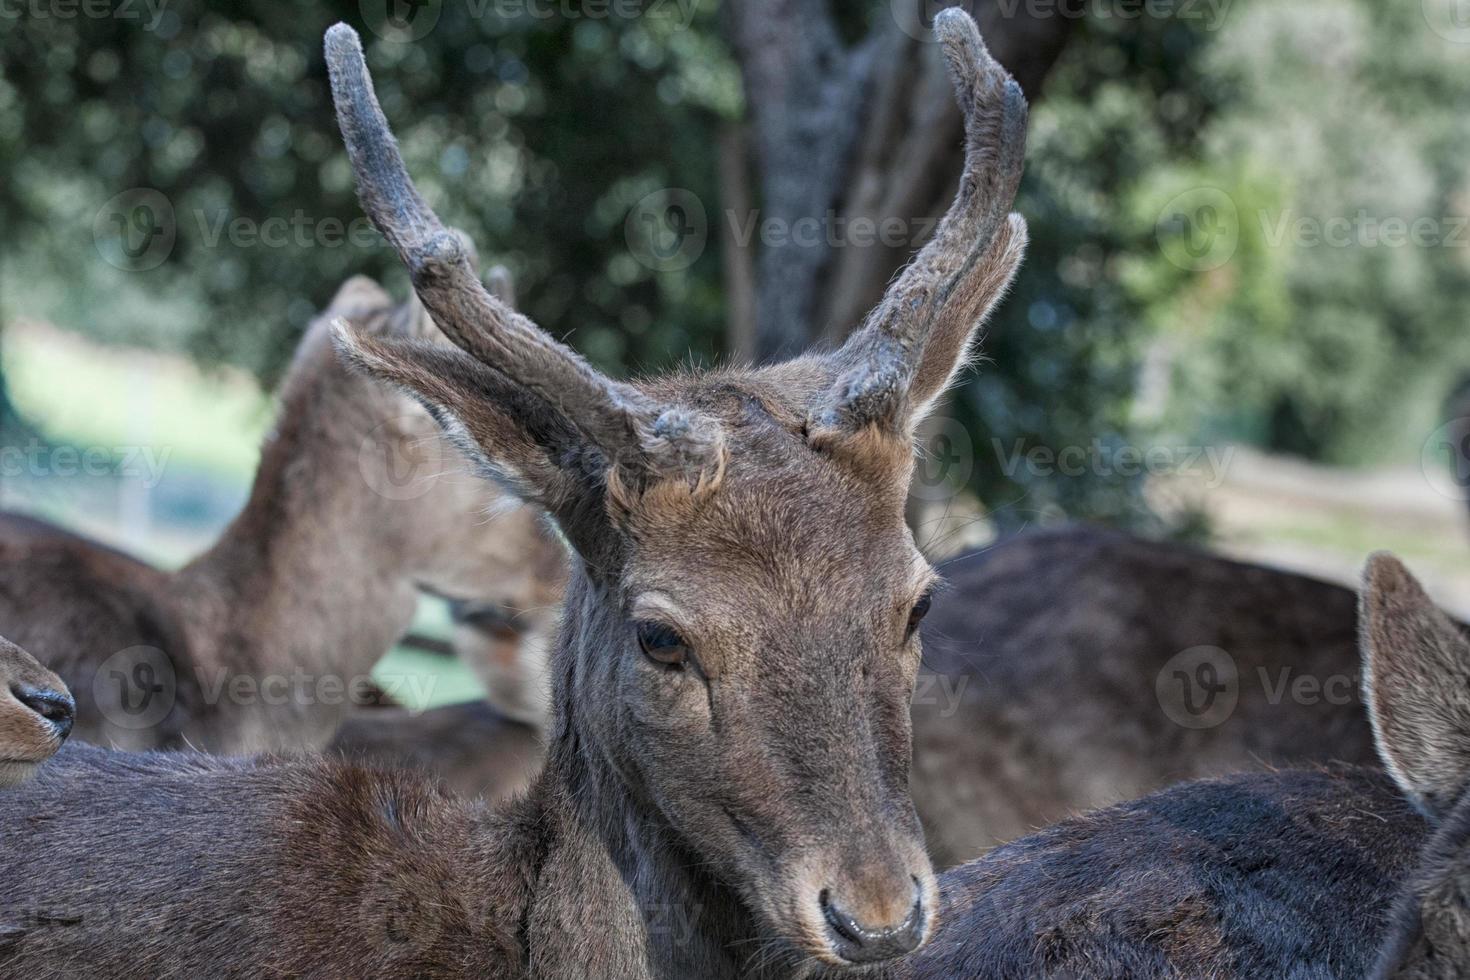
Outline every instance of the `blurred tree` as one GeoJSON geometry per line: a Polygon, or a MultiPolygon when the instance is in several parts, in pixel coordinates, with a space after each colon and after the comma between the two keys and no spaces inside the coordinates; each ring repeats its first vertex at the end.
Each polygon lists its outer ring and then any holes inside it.
{"type": "Polygon", "coordinates": [[[46,269],[66,268],[65,286],[42,297],[55,319],[113,340],[178,341],[203,359],[237,362],[269,378],[280,369],[304,323],[347,274],[366,270],[402,282],[385,247],[365,255],[363,229],[331,112],[320,50],[322,31],[339,18],[363,27],[384,102],[422,184],[446,217],[471,233],[485,257],[511,265],[528,312],[610,368],[660,364],[675,352],[711,356],[722,324],[716,255],[698,255],[688,267],[657,271],[636,262],[625,239],[624,218],[638,198],[660,188],[683,187],[706,201],[714,197],[711,128],[740,111],[737,73],[709,32],[713,13],[650,1],[641,17],[628,5],[589,5],[587,16],[564,17],[546,5],[465,0],[420,4],[409,27],[392,28],[384,3],[246,1],[190,8],[127,6],[131,16],[89,17],[21,16],[0,33],[0,159],[15,178],[0,183],[0,207],[17,281],[46,269]],[[173,301],[170,317],[149,316],[150,304],[173,301]],[[159,319],[177,322],[174,336],[159,337],[159,319]]]}
{"type": "MultiPolygon", "coordinates": [[[[815,338],[835,343],[862,315],[948,203],[959,157],[958,120],[923,27],[940,5],[907,0],[844,5],[816,0],[543,4],[524,0],[275,0],[190,5],[113,4],[109,16],[56,17],[46,4],[17,7],[0,32],[0,283],[1,317],[24,310],[110,340],[182,347],[205,360],[240,363],[268,380],[280,369],[305,322],[349,273],[373,272],[406,289],[395,261],[363,229],[332,117],[319,49],[322,30],[341,18],[363,29],[384,105],[423,188],[444,215],[474,236],[485,259],[511,265],[527,312],[610,370],[661,368],[673,357],[767,356],[815,338]],[[785,246],[751,222],[817,220],[817,247],[785,246]],[[855,248],[851,219],[898,220],[901,232],[855,248]]],[[[1222,434],[1334,459],[1365,458],[1435,406],[1439,379],[1462,372],[1467,249],[1301,246],[1295,219],[1439,217],[1446,237],[1468,199],[1463,166],[1470,134],[1456,101],[1470,80],[1459,46],[1427,28],[1416,10],[1358,0],[1316,0],[1289,8],[1259,0],[1224,5],[1100,3],[974,2],[989,43],[1033,97],[1029,168],[1018,205],[1030,222],[1033,246],[1013,294],[990,328],[982,370],[956,394],[927,462],[966,484],[1004,525],[1060,514],[1155,527],[1131,453],[1222,434]],[[1143,364],[1162,364],[1182,395],[1168,412],[1141,411],[1137,398],[1143,364]],[[1427,393],[1404,399],[1405,377],[1427,393]]]]}

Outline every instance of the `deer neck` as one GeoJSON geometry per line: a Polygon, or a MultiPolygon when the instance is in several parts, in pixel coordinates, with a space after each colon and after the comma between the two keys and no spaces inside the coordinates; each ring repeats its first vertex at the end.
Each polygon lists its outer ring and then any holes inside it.
{"type": "MultiPolygon", "coordinates": [[[[751,966],[761,960],[762,949],[749,914],[734,890],[715,879],[700,856],[645,796],[620,773],[610,757],[582,727],[568,693],[576,681],[562,676],[558,686],[559,718],[546,763],[532,794],[545,814],[544,826],[554,827],[538,869],[527,915],[527,952],[532,976],[558,980],[598,976],[660,980],[758,978],[766,975],[751,966]]],[[[575,663],[567,645],[580,632],[575,597],[569,597],[557,664],[575,663]]]]}
{"type": "Polygon", "coordinates": [[[326,384],[316,391],[310,383],[288,387],[277,426],[263,446],[261,461],[247,504],[213,547],[173,576],[171,592],[184,621],[204,703],[224,709],[200,713],[205,730],[189,733],[193,742],[217,751],[235,752],[324,745],[349,707],[351,691],[361,691],[372,667],[409,624],[415,607],[414,554],[419,545],[405,519],[413,501],[392,500],[374,491],[359,472],[359,450],[379,420],[326,384]]]}

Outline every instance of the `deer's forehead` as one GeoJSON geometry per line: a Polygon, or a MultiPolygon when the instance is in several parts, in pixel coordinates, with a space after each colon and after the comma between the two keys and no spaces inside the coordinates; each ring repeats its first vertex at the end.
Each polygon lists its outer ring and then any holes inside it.
{"type": "Polygon", "coordinates": [[[867,504],[845,508],[818,498],[805,499],[780,493],[713,500],[679,525],[638,543],[629,566],[628,595],[659,594],[690,615],[735,627],[754,614],[769,623],[809,617],[829,605],[850,607],[855,603],[883,604],[923,588],[931,572],[914,546],[898,508],[867,504]]]}

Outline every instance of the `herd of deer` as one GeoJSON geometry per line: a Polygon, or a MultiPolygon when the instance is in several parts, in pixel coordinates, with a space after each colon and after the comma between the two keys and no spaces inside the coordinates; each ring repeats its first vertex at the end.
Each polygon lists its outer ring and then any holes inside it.
{"type": "Polygon", "coordinates": [[[932,237],[845,346],[763,368],[688,372],[632,383],[608,379],[517,312],[502,276],[486,290],[467,241],[443,227],[413,187],[376,100],[357,35],[339,24],[325,40],[334,98],[364,210],[407,265],[417,297],[401,307],[368,280],[349,281],[301,342],[247,507],[203,557],[171,574],[28,517],[0,519],[0,634],[0,714],[0,977],[532,977],[570,980],[795,977],[1452,977],[1470,973],[1470,640],[1392,556],[1370,558],[1360,592],[1115,533],[1076,528],[1018,535],[947,564],[943,589],[903,520],[917,426],[965,364],[975,333],[1021,263],[1027,228],[1010,212],[1023,161],[1027,104],[963,12],[948,10],[935,24],[965,117],[965,166],[957,199],[932,237]],[[457,647],[485,678],[492,702],[408,713],[361,679],[407,626],[420,588],[465,600],[457,647]],[[382,494],[364,441],[448,447],[475,472],[444,466],[419,493],[382,494]],[[1281,683],[1361,674],[1361,698],[1281,697],[1281,683]],[[264,697],[268,678],[334,678],[349,696],[264,697]],[[1191,724],[1195,699],[1229,695],[1225,711],[1191,724]],[[140,681],[167,692],[156,711],[135,701],[140,681]],[[1199,648],[1219,654],[1171,672],[1176,656],[1199,648]]]}

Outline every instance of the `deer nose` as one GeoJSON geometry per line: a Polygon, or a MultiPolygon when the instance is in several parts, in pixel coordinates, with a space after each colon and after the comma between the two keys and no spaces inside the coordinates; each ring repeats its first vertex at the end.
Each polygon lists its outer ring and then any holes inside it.
{"type": "Polygon", "coordinates": [[[913,900],[901,922],[865,922],[847,910],[830,889],[823,890],[820,899],[829,941],[839,958],[853,964],[868,964],[901,956],[919,948],[924,934],[923,894],[917,878],[912,880],[913,900]]]}
{"type": "Polygon", "coordinates": [[[63,740],[71,733],[75,719],[75,704],[71,694],[61,691],[35,688],[19,685],[12,688],[11,692],[17,700],[41,717],[51,729],[53,736],[58,740],[63,740]]]}

